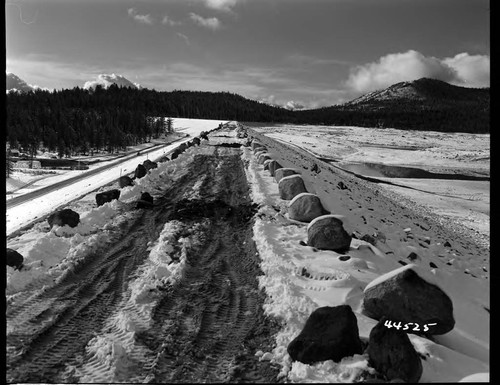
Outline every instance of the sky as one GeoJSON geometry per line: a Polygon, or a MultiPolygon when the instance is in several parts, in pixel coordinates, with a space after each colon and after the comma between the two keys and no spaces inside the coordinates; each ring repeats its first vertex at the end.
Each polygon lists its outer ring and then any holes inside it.
{"type": "Polygon", "coordinates": [[[283,105],[288,104],[312,108],[343,103],[369,92],[385,88],[400,81],[409,81],[424,77],[432,77],[457,85],[469,87],[490,87],[490,23],[489,0],[126,0],[6,0],[6,72],[12,72],[31,85],[52,89],[80,87],[102,74],[116,74],[144,87],[161,91],[183,90],[222,91],[236,93],[248,98],[283,105]]]}

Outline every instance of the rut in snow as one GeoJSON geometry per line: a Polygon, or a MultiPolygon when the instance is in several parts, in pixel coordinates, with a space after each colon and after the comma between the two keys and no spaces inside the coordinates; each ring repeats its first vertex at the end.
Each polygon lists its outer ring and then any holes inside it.
{"type": "Polygon", "coordinates": [[[177,382],[235,381],[240,382],[275,382],[279,369],[266,362],[260,362],[255,356],[256,350],[270,351],[273,346],[273,336],[280,326],[277,321],[265,316],[262,307],[266,295],[258,288],[257,276],[262,274],[252,235],[252,218],[256,208],[249,199],[248,188],[239,150],[235,148],[214,146],[210,153],[197,154],[192,162],[186,165],[190,172],[166,188],[164,197],[157,200],[153,209],[140,211],[124,230],[123,235],[106,250],[102,250],[76,269],[57,285],[39,294],[25,297],[9,305],[7,312],[7,378],[9,382],[77,382],[77,377],[70,378],[63,372],[68,365],[81,366],[87,344],[102,328],[110,315],[117,310],[126,293],[128,280],[149,255],[148,244],[156,240],[165,222],[175,220],[188,224],[203,222],[207,231],[202,235],[203,245],[188,249],[186,266],[182,278],[173,285],[162,288],[159,301],[153,311],[151,328],[136,333],[134,344],[149,352],[140,364],[123,369],[122,378],[136,381],[177,382]],[[186,199],[194,185],[202,181],[197,199],[186,199]]]}

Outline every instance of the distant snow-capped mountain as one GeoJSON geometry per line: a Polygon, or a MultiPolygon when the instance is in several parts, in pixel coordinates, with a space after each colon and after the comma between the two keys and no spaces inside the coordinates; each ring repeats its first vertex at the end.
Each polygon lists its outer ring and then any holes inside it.
{"type": "Polygon", "coordinates": [[[120,87],[126,87],[138,89],[144,88],[140,84],[132,82],[123,76],[114,74],[110,74],[112,75],[106,74],[99,74],[96,80],[88,81],[84,84],[83,89],[89,89],[94,88],[98,85],[100,85],[104,88],[109,88],[113,83],[120,87]]]}
{"type": "Polygon", "coordinates": [[[29,92],[39,88],[40,87],[30,85],[13,73],[9,72],[6,72],[6,92],[29,92]]]}

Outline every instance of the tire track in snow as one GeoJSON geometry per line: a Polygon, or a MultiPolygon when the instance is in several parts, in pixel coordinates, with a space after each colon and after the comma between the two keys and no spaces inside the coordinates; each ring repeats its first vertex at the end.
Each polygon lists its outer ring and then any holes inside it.
{"type": "Polygon", "coordinates": [[[99,255],[92,255],[52,287],[35,295],[18,298],[10,303],[7,312],[7,382],[74,382],[84,379],[93,382],[125,381],[146,382],[153,380],[183,382],[206,380],[251,382],[256,379],[267,382],[275,381],[278,371],[267,362],[260,362],[254,355],[256,350],[271,350],[271,336],[279,327],[276,322],[267,318],[262,310],[265,294],[259,290],[256,276],[262,274],[253,242],[250,220],[253,212],[238,149],[218,147],[201,149],[202,154],[195,155],[186,173],[165,190],[164,196],[157,199],[154,208],[137,216],[113,245],[99,255]],[[202,247],[189,248],[185,276],[172,287],[164,288],[163,297],[153,313],[152,326],[144,331],[145,315],[128,301],[127,284],[149,255],[149,245],[156,240],[165,223],[173,218],[188,223],[209,223],[203,235],[205,242],[202,247]],[[112,354],[120,355],[124,347],[129,347],[125,361],[110,364],[109,358],[90,354],[85,351],[90,341],[102,342],[108,333],[119,343],[111,346],[112,354]],[[132,321],[139,320],[137,330],[130,334],[109,317],[125,311],[132,321]],[[198,198],[187,192],[198,189],[203,201],[178,201],[182,197],[198,198]],[[67,371],[68,368],[88,368],[82,372],[67,371]]]}
{"type": "Polygon", "coordinates": [[[190,171],[166,189],[165,197],[160,198],[155,209],[139,215],[122,235],[120,240],[108,250],[103,250],[102,255],[91,255],[71,273],[66,275],[58,284],[49,289],[28,297],[21,297],[9,304],[6,312],[7,318],[7,377],[9,382],[52,382],[58,379],[64,365],[73,362],[76,356],[82,354],[86,345],[102,327],[106,319],[120,301],[126,288],[127,278],[149,254],[147,248],[148,240],[153,242],[154,233],[151,229],[159,229],[168,217],[172,207],[171,200],[190,189],[204,169],[204,157],[200,157],[189,164],[190,171]],[[53,308],[58,308],[56,313],[53,308]]]}

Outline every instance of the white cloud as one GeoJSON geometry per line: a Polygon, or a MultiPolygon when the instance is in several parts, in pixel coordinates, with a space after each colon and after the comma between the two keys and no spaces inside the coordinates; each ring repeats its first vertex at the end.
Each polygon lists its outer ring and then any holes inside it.
{"type": "Polygon", "coordinates": [[[96,80],[90,81],[85,82],[83,88],[86,89],[94,88],[98,85],[102,86],[107,89],[110,85],[115,84],[120,87],[141,88],[140,84],[133,83],[124,77],[120,75],[112,74],[111,75],[105,74],[99,74],[96,80]]]}
{"type": "Polygon", "coordinates": [[[188,36],[185,35],[181,33],[176,33],[177,36],[184,40],[187,45],[190,45],[190,41],[188,37],[188,36]]]}
{"type": "Polygon", "coordinates": [[[289,110],[302,110],[306,108],[304,104],[300,102],[295,101],[291,100],[293,101],[288,101],[288,102],[284,104],[284,108],[288,109],[289,110]]]}
{"type": "Polygon", "coordinates": [[[451,58],[445,58],[443,62],[455,70],[462,84],[457,84],[471,87],[489,87],[490,83],[490,60],[489,56],[483,55],[470,55],[467,53],[461,53],[451,58]]]}
{"type": "Polygon", "coordinates": [[[489,86],[489,57],[480,55],[472,56],[466,53],[462,53],[452,58],[440,59],[433,57],[427,57],[416,51],[410,50],[404,53],[389,54],[380,58],[378,61],[355,67],[351,72],[346,84],[350,88],[359,92],[368,92],[385,88],[402,81],[410,81],[425,77],[441,80],[455,85],[473,87],[484,87],[489,86]]]}
{"type": "Polygon", "coordinates": [[[162,20],[162,24],[166,25],[171,26],[181,25],[182,23],[183,22],[177,21],[176,21],[172,19],[167,15],[165,15],[162,20]]]}
{"type": "Polygon", "coordinates": [[[219,20],[215,17],[209,18],[203,18],[203,17],[199,15],[194,13],[190,13],[190,17],[193,22],[194,22],[198,25],[212,30],[216,30],[220,28],[221,28],[221,24],[219,20]]]}
{"type": "Polygon", "coordinates": [[[238,0],[204,0],[206,7],[217,10],[221,11],[230,12],[232,7],[233,7],[237,4],[238,0]]]}
{"type": "Polygon", "coordinates": [[[127,11],[129,16],[133,18],[136,21],[140,23],[151,25],[153,24],[153,19],[150,14],[143,15],[136,13],[138,12],[134,9],[136,8],[129,8],[127,11]]]}

